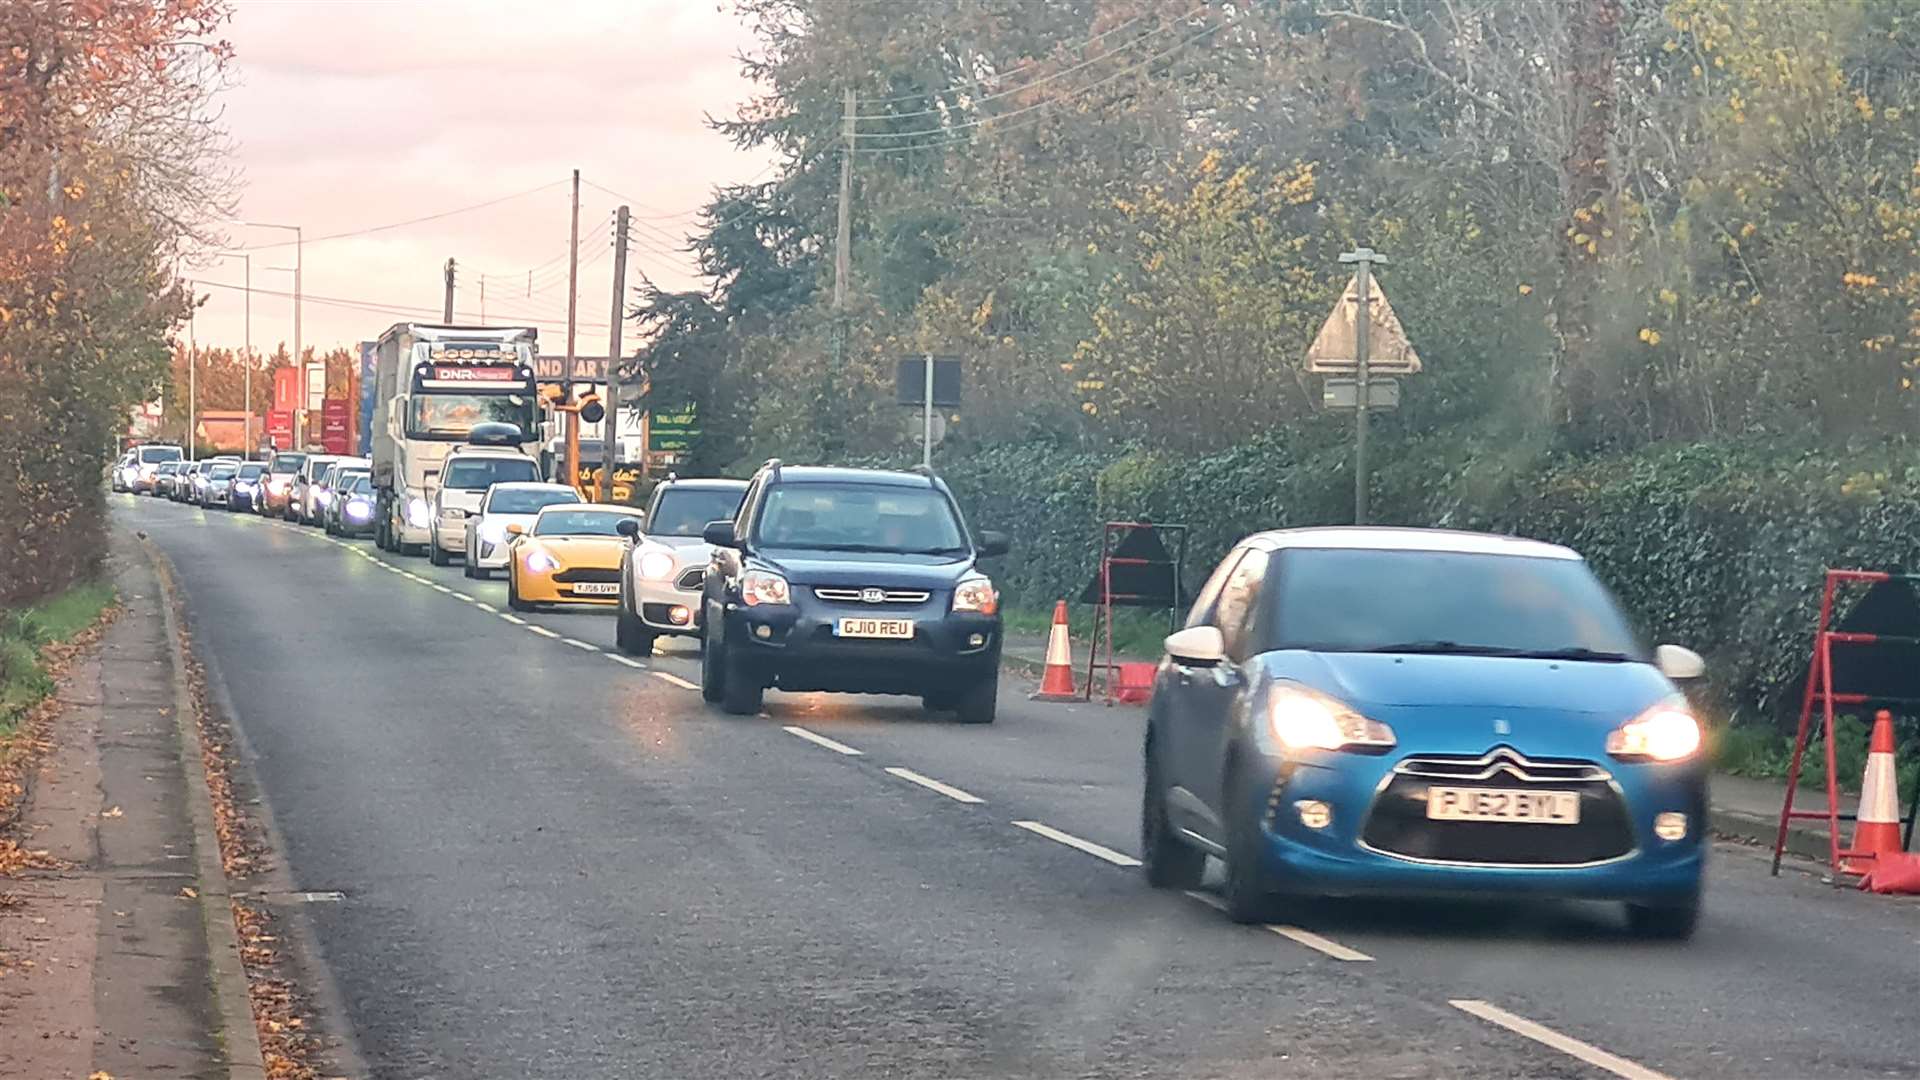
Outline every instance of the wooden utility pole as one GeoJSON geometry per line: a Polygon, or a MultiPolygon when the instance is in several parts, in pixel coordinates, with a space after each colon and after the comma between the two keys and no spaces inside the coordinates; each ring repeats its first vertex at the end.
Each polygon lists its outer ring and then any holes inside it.
{"type": "MultiPolygon", "coordinates": [[[[568,256],[568,278],[567,333],[565,357],[562,374],[562,401],[572,402],[575,373],[578,289],[578,247],[579,237],[580,171],[576,168],[572,173],[570,244],[568,256]]],[[[578,458],[579,418],[576,410],[565,413],[566,429],[564,463],[565,474],[564,482],[570,486],[579,485],[578,458]]]]}
{"type": "Polygon", "coordinates": [[[449,325],[453,324],[456,271],[456,260],[449,256],[444,267],[444,284],[443,323],[449,325]]]}
{"type": "Polygon", "coordinates": [[[844,309],[850,276],[850,205],[853,155],[856,141],[856,93],[850,86],[845,92],[841,151],[842,165],[840,177],[835,250],[835,269],[833,306],[836,311],[844,309]]]}
{"type": "Polygon", "coordinates": [[[597,499],[601,502],[612,502],[614,468],[618,458],[618,447],[621,389],[619,371],[621,348],[624,290],[629,222],[629,208],[623,204],[616,212],[615,241],[609,348],[606,364],[607,391],[602,436],[602,466],[597,499]]]}

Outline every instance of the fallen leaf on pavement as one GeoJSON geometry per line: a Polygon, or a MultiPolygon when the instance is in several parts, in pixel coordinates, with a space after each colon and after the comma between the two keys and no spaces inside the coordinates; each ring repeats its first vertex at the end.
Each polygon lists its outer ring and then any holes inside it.
{"type": "Polygon", "coordinates": [[[88,1080],[114,1080],[113,1075],[103,1070],[94,1072],[89,1075],[88,1080]]]}
{"type": "Polygon", "coordinates": [[[183,898],[194,899],[198,897],[197,890],[190,886],[182,888],[180,894],[183,898]]]}
{"type": "Polygon", "coordinates": [[[106,811],[102,812],[101,817],[104,819],[119,818],[124,816],[121,808],[116,806],[106,811]]]}

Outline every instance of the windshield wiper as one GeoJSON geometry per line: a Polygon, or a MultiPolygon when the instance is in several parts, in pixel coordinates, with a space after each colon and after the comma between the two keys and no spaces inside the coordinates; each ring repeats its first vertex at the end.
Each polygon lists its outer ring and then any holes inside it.
{"type": "Polygon", "coordinates": [[[1526,650],[1515,650],[1512,655],[1533,659],[1568,660],[1616,663],[1633,661],[1634,657],[1617,651],[1597,650],[1584,647],[1568,647],[1556,649],[1526,650]]]}
{"type": "Polygon", "coordinates": [[[1428,639],[1373,646],[1352,650],[1371,653],[1395,653],[1452,655],[1507,656],[1529,655],[1526,651],[1497,646],[1464,643],[1438,639],[1428,639]]]}

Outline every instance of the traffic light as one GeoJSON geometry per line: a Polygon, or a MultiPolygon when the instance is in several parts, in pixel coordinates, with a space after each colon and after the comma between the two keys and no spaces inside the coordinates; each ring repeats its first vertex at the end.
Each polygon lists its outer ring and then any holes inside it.
{"type": "Polygon", "coordinates": [[[605,408],[598,395],[593,393],[589,393],[581,396],[575,407],[584,421],[588,423],[599,423],[605,418],[605,408]]]}

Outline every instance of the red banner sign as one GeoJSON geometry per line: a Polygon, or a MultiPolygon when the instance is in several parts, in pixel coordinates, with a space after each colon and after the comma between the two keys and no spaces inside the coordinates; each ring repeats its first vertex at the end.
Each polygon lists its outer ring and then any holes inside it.
{"type": "Polygon", "coordinates": [[[328,398],[323,403],[321,426],[321,443],[329,454],[347,454],[352,442],[349,399],[328,398]]]}
{"type": "MultiPolygon", "coordinates": [[[[300,407],[302,388],[300,370],[290,367],[274,370],[272,410],[285,412],[290,415],[300,407]]],[[[289,433],[291,428],[289,419],[289,433]]]]}
{"type": "Polygon", "coordinates": [[[276,408],[268,411],[266,425],[266,433],[275,448],[283,450],[291,448],[293,441],[293,410],[276,408]]]}
{"type": "Polygon", "coordinates": [[[433,370],[433,378],[438,381],[463,382],[490,382],[513,381],[516,377],[514,368],[496,366],[436,365],[433,370]]]}

